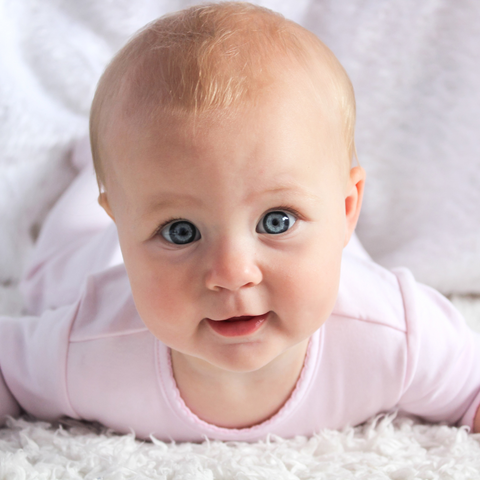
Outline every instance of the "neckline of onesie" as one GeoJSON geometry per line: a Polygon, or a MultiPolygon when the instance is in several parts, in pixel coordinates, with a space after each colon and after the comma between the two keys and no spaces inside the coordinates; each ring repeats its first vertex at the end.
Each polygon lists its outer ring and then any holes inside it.
{"type": "Polygon", "coordinates": [[[203,420],[190,410],[182,398],[174,377],[171,356],[171,349],[157,339],[156,343],[158,374],[165,398],[179,419],[200,434],[214,434],[215,439],[231,441],[233,433],[235,440],[241,441],[245,436],[250,440],[252,436],[260,437],[267,433],[273,425],[277,425],[287,420],[290,415],[297,409],[309,389],[312,379],[321,343],[322,327],[310,337],[302,370],[293,391],[282,407],[273,416],[258,424],[243,428],[234,428],[220,427],[203,420]]]}

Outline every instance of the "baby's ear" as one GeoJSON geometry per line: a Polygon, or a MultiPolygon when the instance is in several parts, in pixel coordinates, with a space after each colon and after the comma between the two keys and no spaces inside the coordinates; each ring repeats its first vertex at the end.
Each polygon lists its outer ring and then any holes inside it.
{"type": "Polygon", "coordinates": [[[106,192],[101,192],[98,198],[98,202],[100,205],[110,217],[114,222],[115,220],[112,211],[110,207],[106,192]]]}
{"type": "Polygon", "coordinates": [[[345,199],[346,227],[346,233],[344,246],[347,245],[355,229],[360,213],[363,195],[366,173],[362,167],[356,166],[351,169],[349,175],[347,182],[347,187],[345,199]]]}

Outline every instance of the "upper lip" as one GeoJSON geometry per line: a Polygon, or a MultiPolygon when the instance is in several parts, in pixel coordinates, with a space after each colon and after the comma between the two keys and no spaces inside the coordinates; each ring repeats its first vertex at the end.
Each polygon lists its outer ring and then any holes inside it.
{"type": "Polygon", "coordinates": [[[208,320],[218,321],[229,320],[233,318],[248,317],[262,316],[267,314],[269,312],[264,312],[266,313],[256,314],[238,314],[226,317],[220,318],[215,318],[207,317],[208,320]]]}

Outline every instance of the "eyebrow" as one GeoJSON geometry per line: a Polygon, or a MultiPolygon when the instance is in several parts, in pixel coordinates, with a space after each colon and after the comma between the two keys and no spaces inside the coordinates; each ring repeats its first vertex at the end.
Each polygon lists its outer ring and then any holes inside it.
{"type": "Polygon", "coordinates": [[[188,194],[182,194],[171,193],[158,196],[151,196],[147,204],[146,209],[146,213],[149,214],[155,211],[163,208],[167,208],[173,206],[179,206],[202,205],[203,201],[200,199],[188,194]]]}
{"type": "MultiPolygon", "coordinates": [[[[201,199],[188,194],[167,193],[169,194],[157,195],[152,195],[148,201],[145,212],[145,215],[149,215],[161,209],[173,206],[189,206],[193,205],[197,206],[201,206],[205,203],[201,199]]],[[[246,201],[249,202],[259,197],[266,195],[270,195],[278,193],[285,193],[296,196],[306,196],[312,199],[317,199],[318,196],[306,191],[295,184],[289,185],[281,185],[257,192],[252,193],[246,197],[246,201]]]]}
{"type": "Polygon", "coordinates": [[[275,186],[266,190],[262,190],[261,192],[255,192],[247,197],[248,202],[252,198],[258,197],[269,194],[283,193],[287,193],[291,195],[298,196],[306,196],[312,199],[318,199],[318,196],[312,193],[296,184],[285,184],[283,185],[275,186]]]}

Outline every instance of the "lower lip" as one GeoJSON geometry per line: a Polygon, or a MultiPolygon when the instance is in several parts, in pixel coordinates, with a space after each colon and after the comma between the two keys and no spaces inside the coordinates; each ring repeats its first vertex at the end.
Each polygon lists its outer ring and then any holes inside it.
{"type": "Polygon", "coordinates": [[[244,317],[235,317],[229,320],[217,321],[207,319],[207,322],[214,331],[220,335],[226,337],[234,337],[251,335],[260,329],[267,319],[268,313],[260,316],[244,317]]]}

